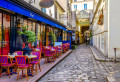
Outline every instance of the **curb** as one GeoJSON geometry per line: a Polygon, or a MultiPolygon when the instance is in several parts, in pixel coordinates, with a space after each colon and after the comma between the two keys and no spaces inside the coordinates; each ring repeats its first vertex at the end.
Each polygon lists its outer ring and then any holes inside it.
{"type": "Polygon", "coordinates": [[[90,48],[96,60],[100,61],[113,62],[113,60],[109,59],[103,59],[98,57],[91,47],[90,45],[90,48]]]}
{"type": "MultiPolygon", "coordinates": [[[[99,58],[93,50],[91,46],[90,47],[90,48],[95,58],[95,60],[100,61],[111,62],[115,62],[111,59],[103,59],[99,58]]],[[[114,77],[110,75],[111,76],[106,77],[106,82],[116,82],[115,78],[114,77]]],[[[113,75],[115,73],[114,71],[113,75]]]]}

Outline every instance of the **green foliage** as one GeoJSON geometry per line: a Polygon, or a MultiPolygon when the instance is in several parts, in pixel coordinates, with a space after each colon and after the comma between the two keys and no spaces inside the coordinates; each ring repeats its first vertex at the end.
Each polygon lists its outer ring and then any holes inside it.
{"type": "Polygon", "coordinates": [[[52,40],[54,44],[56,39],[56,38],[55,34],[52,34],[52,40]]]}
{"type": "Polygon", "coordinates": [[[52,32],[50,30],[49,35],[50,36],[52,36],[52,32]]]}
{"type": "Polygon", "coordinates": [[[16,32],[21,35],[25,34],[28,38],[28,41],[26,42],[31,43],[36,41],[36,36],[34,32],[30,31],[29,32],[26,28],[22,28],[22,32],[18,31],[16,32]]]}
{"type": "Polygon", "coordinates": [[[92,37],[92,32],[90,32],[90,40],[92,37]]]}

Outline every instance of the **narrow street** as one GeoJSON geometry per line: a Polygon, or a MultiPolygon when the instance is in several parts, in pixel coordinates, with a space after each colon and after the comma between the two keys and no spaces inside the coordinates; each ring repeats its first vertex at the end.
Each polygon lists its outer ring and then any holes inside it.
{"type": "Polygon", "coordinates": [[[63,60],[49,72],[42,78],[38,81],[41,82],[54,82],[52,81],[57,82],[105,82],[105,78],[107,77],[110,72],[115,71],[113,67],[112,66],[113,63],[112,62],[108,63],[110,62],[100,62],[95,60],[93,55],[89,47],[90,46],[83,45],[79,45],[77,49],[73,51],[70,55],[63,60]]]}

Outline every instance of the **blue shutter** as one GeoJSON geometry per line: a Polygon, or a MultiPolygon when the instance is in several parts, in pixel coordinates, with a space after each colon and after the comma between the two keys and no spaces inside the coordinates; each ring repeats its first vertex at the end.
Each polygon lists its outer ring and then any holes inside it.
{"type": "Polygon", "coordinates": [[[87,10],[87,4],[84,4],[84,10],[87,10]]]}

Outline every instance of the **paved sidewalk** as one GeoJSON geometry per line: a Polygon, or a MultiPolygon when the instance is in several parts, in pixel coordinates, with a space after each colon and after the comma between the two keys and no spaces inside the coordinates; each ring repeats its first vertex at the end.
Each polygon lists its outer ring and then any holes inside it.
{"type": "MultiPolygon", "coordinates": [[[[90,48],[96,60],[102,61],[113,62],[114,62],[115,59],[113,58],[111,59],[106,57],[98,50],[93,46],[90,46],[90,48]]],[[[120,62],[120,58],[118,58],[115,60],[120,62]]]]}

